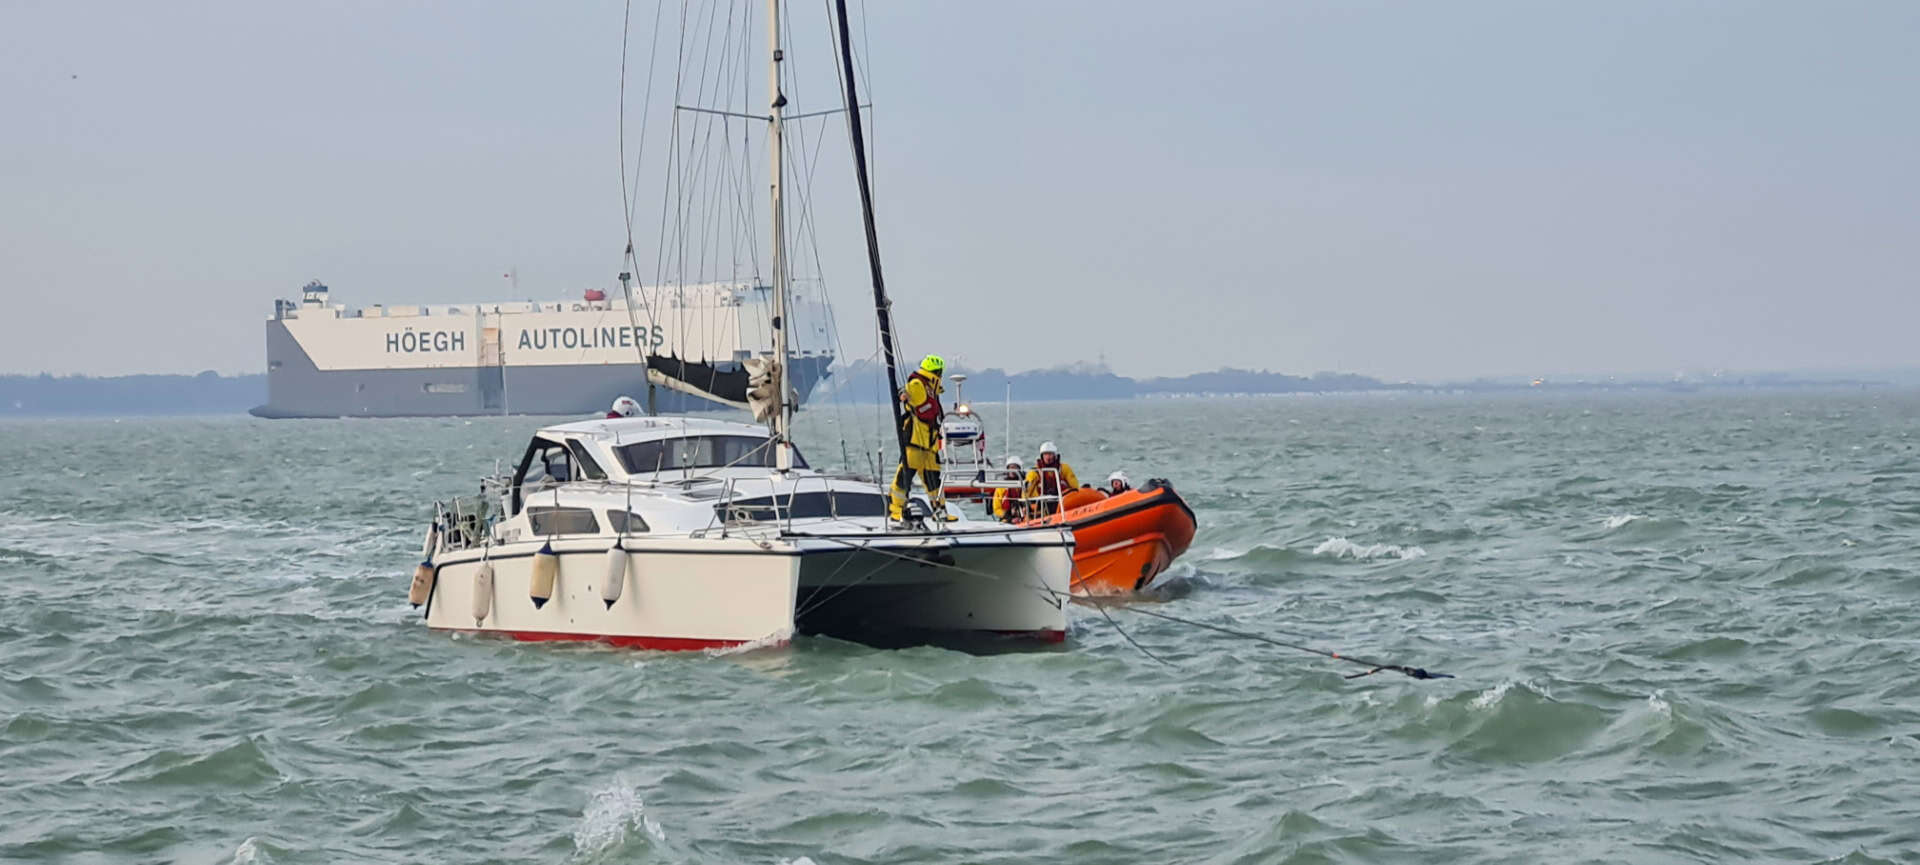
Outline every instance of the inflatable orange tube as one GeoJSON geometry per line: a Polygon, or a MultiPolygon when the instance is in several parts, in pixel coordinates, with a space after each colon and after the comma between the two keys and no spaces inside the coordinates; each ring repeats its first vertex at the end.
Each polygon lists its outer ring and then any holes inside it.
{"type": "Polygon", "coordinates": [[[1045,518],[1027,521],[1026,525],[1067,525],[1074,531],[1076,546],[1071,590],[1077,594],[1122,594],[1142,590],[1190,546],[1197,526],[1192,510],[1165,480],[1153,479],[1142,487],[1109,497],[1090,489],[1077,490],[1062,498],[1063,511],[1045,518]]]}

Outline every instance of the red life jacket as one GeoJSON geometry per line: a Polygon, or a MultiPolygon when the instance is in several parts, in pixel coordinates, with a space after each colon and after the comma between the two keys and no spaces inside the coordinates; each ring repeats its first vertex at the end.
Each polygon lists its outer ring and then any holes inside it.
{"type": "Polygon", "coordinates": [[[1041,494],[1050,497],[1062,495],[1063,478],[1060,471],[1061,465],[1058,461],[1049,466],[1042,463],[1036,462],[1036,470],[1039,474],[1041,494]]]}
{"type": "Polygon", "coordinates": [[[924,423],[931,425],[939,423],[943,414],[942,408],[939,402],[937,381],[922,371],[915,370],[909,377],[909,382],[916,378],[920,379],[927,394],[927,400],[919,405],[909,405],[909,409],[914,417],[924,423]]]}

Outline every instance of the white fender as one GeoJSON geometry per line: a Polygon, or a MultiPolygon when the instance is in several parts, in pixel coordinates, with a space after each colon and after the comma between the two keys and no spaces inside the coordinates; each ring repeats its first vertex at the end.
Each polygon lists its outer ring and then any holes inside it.
{"type": "Polygon", "coordinates": [[[629,558],[621,543],[617,541],[607,552],[606,560],[607,564],[606,575],[601,594],[607,608],[611,608],[622,597],[629,558]]]}
{"type": "Polygon", "coordinates": [[[548,541],[534,556],[530,584],[530,597],[537,610],[551,599],[557,574],[557,557],[548,541]]]}
{"type": "Polygon", "coordinates": [[[494,584],[494,569],[490,562],[483,562],[475,574],[472,612],[477,626],[490,614],[494,584]]]}
{"type": "Polygon", "coordinates": [[[426,601],[432,586],[433,567],[431,561],[423,560],[416,568],[410,584],[408,599],[410,604],[417,608],[426,601]]]}

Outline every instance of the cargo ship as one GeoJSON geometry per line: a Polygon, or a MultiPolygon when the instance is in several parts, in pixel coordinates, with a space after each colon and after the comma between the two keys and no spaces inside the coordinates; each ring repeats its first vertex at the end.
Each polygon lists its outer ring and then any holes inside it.
{"type": "MultiPolygon", "coordinates": [[[[298,299],[277,299],[266,327],[268,402],[249,411],[262,418],[460,416],[505,414],[572,415],[604,412],[616,397],[630,395],[657,412],[687,412],[728,407],[690,392],[701,388],[650,388],[649,368],[669,371],[674,379],[745,378],[745,361],[771,354],[773,325],[771,287],[750,282],[722,282],[609,292],[589,288],[578,300],[352,307],[332,301],[328,286],[316,281],[304,286],[298,299]]],[[[790,388],[802,403],[832,370],[829,311],[821,297],[798,292],[790,300],[790,388]]]]}

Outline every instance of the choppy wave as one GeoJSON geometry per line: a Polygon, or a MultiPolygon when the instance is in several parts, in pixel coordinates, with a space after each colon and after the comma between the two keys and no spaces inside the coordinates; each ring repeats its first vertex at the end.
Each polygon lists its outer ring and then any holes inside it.
{"type": "Polygon", "coordinates": [[[1603,523],[1607,530],[1612,530],[1620,528],[1636,520],[1644,519],[1643,515],[1628,513],[1610,516],[1604,519],[1603,523]]]}
{"type": "MultiPolygon", "coordinates": [[[[1227,861],[1899,861],[1920,843],[1920,783],[1909,770],[1920,689],[1900,673],[1920,666],[1920,497],[1913,425],[1920,401],[1883,392],[1851,396],[1218,400],[1022,406],[1021,419],[1089,459],[1174,479],[1201,522],[1192,550],[1143,596],[1099,610],[1072,606],[1063,650],[975,656],[936,648],[879,651],[825,638],[794,639],[785,649],[675,654],[439,637],[423,631],[403,597],[430,500],[458,492],[524,447],[533,418],[275,423],[238,419],[0,426],[0,466],[34,466],[0,504],[0,762],[7,786],[0,860],[101,862],[510,861],[558,862],[1227,861]],[[1304,646],[1453,673],[1460,679],[1418,681],[1301,651],[1129,613],[1131,603],[1304,646]],[[1280,471],[1245,468],[1281,452],[1280,471]]],[[[817,461],[834,453],[826,406],[798,419],[817,461]]]]}
{"type": "Polygon", "coordinates": [[[573,833],[572,840],[577,855],[583,858],[598,857],[623,846],[630,837],[643,837],[660,844],[667,840],[666,833],[655,819],[649,815],[639,789],[624,778],[616,778],[612,783],[593,792],[573,833]]]}
{"type": "Polygon", "coordinates": [[[1389,544],[1362,544],[1353,542],[1345,537],[1329,537],[1314,548],[1311,554],[1338,559],[1370,560],[1384,558],[1404,560],[1425,557],[1428,551],[1418,546],[1404,546],[1389,544]]]}

